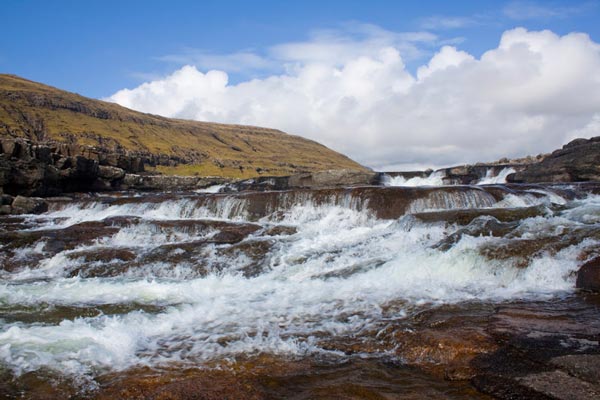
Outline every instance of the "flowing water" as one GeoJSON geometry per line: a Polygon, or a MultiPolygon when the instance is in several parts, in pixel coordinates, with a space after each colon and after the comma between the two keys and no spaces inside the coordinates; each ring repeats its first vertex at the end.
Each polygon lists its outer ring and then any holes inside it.
{"type": "Polygon", "coordinates": [[[425,177],[416,176],[416,177],[407,178],[401,175],[389,178],[387,182],[388,186],[405,186],[409,187],[430,186],[440,186],[444,185],[443,180],[446,174],[442,171],[434,171],[429,175],[425,177]]]}
{"type": "MultiPolygon", "coordinates": [[[[444,178],[446,178],[446,174],[444,170],[430,172],[429,176],[416,176],[408,178],[401,174],[393,177],[388,176],[384,178],[385,184],[389,186],[411,187],[432,186],[444,186],[444,178]]],[[[473,183],[477,185],[502,184],[506,183],[507,176],[517,171],[511,167],[505,167],[498,171],[494,168],[488,168],[485,176],[473,183]]]]}
{"type": "Polygon", "coordinates": [[[493,173],[493,169],[488,170],[485,177],[478,181],[477,184],[483,185],[484,184],[499,184],[506,183],[508,175],[516,172],[515,168],[507,167],[504,168],[495,175],[493,173]]]}
{"type": "MultiPolygon", "coordinates": [[[[348,362],[360,365],[370,359],[379,366],[374,375],[402,366],[407,356],[399,347],[397,334],[390,340],[389,330],[415,330],[414,318],[424,312],[449,307],[485,310],[496,304],[563,298],[574,293],[575,273],[581,262],[596,251],[600,238],[600,197],[575,188],[509,188],[498,186],[483,190],[478,188],[405,190],[394,188],[244,194],[130,195],[54,203],[48,213],[0,219],[0,368],[10,381],[33,375],[51,376],[51,382],[67,382],[80,395],[92,395],[111,374],[147,369],[223,368],[248,357],[268,356],[295,362],[309,360],[320,365],[295,384],[308,384],[314,376],[348,374],[348,362]]],[[[436,385],[445,386],[447,398],[467,398],[474,394],[402,369],[423,396],[436,385]]],[[[399,379],[396,373],[387,383],[399,379]]]]}

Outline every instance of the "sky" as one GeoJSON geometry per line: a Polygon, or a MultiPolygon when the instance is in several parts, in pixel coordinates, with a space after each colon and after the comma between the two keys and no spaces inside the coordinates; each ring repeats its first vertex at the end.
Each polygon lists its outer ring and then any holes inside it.
{"type": "Polygon", "coordinates": [[[4,33],[0,38],[0,72],[15,74],[87,96],[114,102],[133,109],[178,118],[267,126],[316,140],[374,169],[385,170],[437,167],[548,152],[577,137],[600,136],[600,0],[589,1],[351,1],[133,1],[49,1],[3,0],[0,12],[4,33]]]}

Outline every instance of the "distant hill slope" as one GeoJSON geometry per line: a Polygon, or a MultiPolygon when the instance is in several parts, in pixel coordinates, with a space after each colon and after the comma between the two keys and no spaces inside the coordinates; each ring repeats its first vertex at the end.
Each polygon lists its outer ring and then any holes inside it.
{"type": "Polygon", "coordinates": [[[24,137],[37,142],[56,141],[74,144],[95,146],[115,151],[130,151],[154,156],[157,171],[168,174],[191,175],[208,175],[230,177],[249,177],[261,175],[288,175],[296,173],[335,169],[365,170],[366,168],[346,157],[316,142],[271,129],[250,126],[232,125],[173,119],[137,112],[112,103],[92,99],[15,76],[0,74],[0,136],[24,137]]]}

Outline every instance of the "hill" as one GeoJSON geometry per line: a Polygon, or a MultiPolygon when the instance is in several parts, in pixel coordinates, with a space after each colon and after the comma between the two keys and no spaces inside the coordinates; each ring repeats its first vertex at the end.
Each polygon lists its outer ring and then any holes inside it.
{"type": "Polygon", "coordinates": [[[277,176],[334,169],[367,170],[363,166],[336,152],[313,141],[272,129],[249,126],[222,124],[174,119],[134,111],[115,104],[85,97],[11,75],[0,74],[0,137],[22,137],[35,142],[56,142],[82,146],[92,146],[116,153],[132,153],[142,157],[146,162],[145,169],[171,175],[191,175],[245,178],[263,175],[277,176]]]}

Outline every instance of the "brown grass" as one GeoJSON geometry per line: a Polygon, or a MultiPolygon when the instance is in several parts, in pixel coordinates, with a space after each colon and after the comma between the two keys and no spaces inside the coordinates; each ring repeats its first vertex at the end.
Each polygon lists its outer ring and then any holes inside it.
{"type": "Polygon", "coordinates": [[[177,156],[189,160],[191,164],[181,164],[175,167],[158,166],[157,171],[168,174],[225,176],[230,177],[249,177],[261,175],[285,175],[300,172],[333,169],[346,169],[365,170],[362,166],[346,157],[313,141],[287,134],[277,130],[250,126],[232,125],[173,119],[133,111],[115,104],[88,98],[10,75],[0,75],[0,135],[21,136],[36,140],[47,139],[62,141],[74,140],[78,143],[87,145],[120,146],[129,150],[138,150],[177,156]]]}

